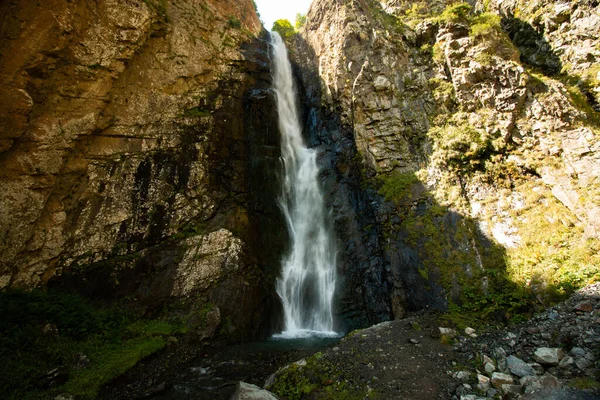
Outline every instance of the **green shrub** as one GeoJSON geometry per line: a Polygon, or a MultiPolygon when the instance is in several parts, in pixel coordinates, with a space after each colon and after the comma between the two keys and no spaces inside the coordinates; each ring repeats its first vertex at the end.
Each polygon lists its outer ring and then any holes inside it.
{"type": "Polygon", "coordinates": [[[465,122],[452,121],[443,127],[438,127],[431,129],[430,133],[434,139],[434,153],[432,157],[439,165],[449,168],[455,171],[469,172],[482,169],[485,160],[491,156],[493,152],[492,138],[485,132],[474,128],[465,122]]]}
{"type": "Polygon", "coordinates": [[[240,20],[234,17],[229,17],[228,22],[228,26],[233,29],[239,29],[241,28],[241,24],[240,20]]]}
{"type": "Polygon", "coordinates": [[[291,37],[296,34],[296,32],[289,20],[285,19],[279,19],[274,22],[272,29],[272,31],[278,32],[281,36],[282,38],[286,39],[291,37]]]}
{"type": "Polygon", "coordinates": [[[441,15],[434,19],[437,23],[468,23],[470,14],[472,10],[472,8],[468,3],[463,2],[450,5],[443,11],[441,15]]]}

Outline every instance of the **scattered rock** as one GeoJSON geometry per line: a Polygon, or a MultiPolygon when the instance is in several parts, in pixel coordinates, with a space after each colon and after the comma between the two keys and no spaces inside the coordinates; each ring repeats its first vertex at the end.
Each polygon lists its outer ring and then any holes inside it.
{"type": "Polygon", "coordinates": [[[451,376],[455,379],[463,381],[469,380],[471,375],[468,371],[460,371],[456,372],[451,376]]]}
{"type": "Polygon", "coordinates": [[[521,394],[523,391],[523,387],[520,385],[507,384],[503,384],[501,387],[502,392],[506,394],[521,394]]]}
{"type": "Polygon", "coordinates": [[[264,389],[262,389],[257,386],[243,382],[238,382],[235,393],[231,396],[230,400],[279,400],[272,393],[264,389]]]}
{"type": "Polygon", "coordinates": [[[536,374],[535,370],[530,366],[520,359],[512,355],[507,358],[507,366],[511,372],[513,374],[519,377],[534,375],[536,374]]]}
{"type": "Polygon", "coordinates": [[[575,362],[575,360],[570,356],[566,356],[560,361],[559,366],[561,368],[568,368],[572,366],[575,362]]]}
{"type": "Polygon", "coordinates": [[[590,312],[593,310],[593,306],[590,301],[585,301],[578,303],[574,308],[574,310],[579,311],[586,312],[590,312]]]}
{"type": "Polygon", "coordinates": [[[473,328],[467,327],[465,330],[465,334],[466,334],[471,337],[477,337],[476,332],[473,328]]]}
{"type": "Polygon", "coordinates": [[[449,328],[439,327],[440,334],[443,335],[451,337],[455,337],[457,333],[455,329],[449,328]]]}
{"type": "Polygon", "coordinates": [[[495,372],[492,374],[491,381],[492,385],[496,388],[501,388],[503,384],[504,385],[511,385],[515,382],[512,376],[508,374],[506,374],[499,372],[495,372]]]}
{"type": "Polygon", "coordinates": [[[484,375],[480,374],[477,375],[478,383],[477,388],[485,392],[486,391],[490,388],[490,378],[484,375]]]}
{"type": "Polygon", "coordinates": [[[560,361],[564,355],[564,351],[559,348],[538,348],[534,353],[533,358],[541,364],[546,365],[558,365],[560,361]]]}

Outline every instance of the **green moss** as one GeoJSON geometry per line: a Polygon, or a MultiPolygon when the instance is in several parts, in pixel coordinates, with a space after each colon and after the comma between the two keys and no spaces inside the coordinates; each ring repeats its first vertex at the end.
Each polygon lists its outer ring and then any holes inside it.
{"type": "Polygon", "coordinates": [[[87,344],[88,352],[90,359],[90,367],[72,371],[70,378],[62,388],[63,391],[80,397],[84,399],[91,399],[95,398],[100,388],[106,383],[125,372],[135,365],[144,358],[163,348],[166,343],[165,339],[161,337],[149,337],[129,340],[115,345],[107,345],[101,342],[97,348],[90,348],[91,344],[87,344]]]}
{"type": "Polygon", "coordinates": [[[599,383],[597,379],[586,377],[578,377],[580,378],[575,378],[570,381],[569,381],[568,385],[572,387],[580,390],[599,389],[600,389],[600,381],[599,383]]]}
{"type": "Polygon", "coordinates": [[[354,382],[352,376],[347,375],[338,368],[339,366],[331,362],[320,352],[306,359],[306,365],[292,364],[279,374],[270,390],[277,395],[288,400],[297,400],[309,398],[327,400],[360,400],[366,398],[377,398],[377,393],[369,389],[364,382],[354,382]]]}
{"type": "Polygon", "coordinates": [[[195,118],[206,117],[210,115],[210,111],[196,107],[192,108],[191,108],[184,111],[183,116],[186,117],[195,118]]]}
{"type": "Polygon", "coordinates": [[[539,298],[548,304],[565,298],[579,288],[591,283],[600,281],[600,242],[596,239],[582,239],[584,232],[576,217],[552,195],[551,190],[539,187],[534,191],[531,183],[526,183],[517,188],[524,196],[526,206],[520,209],[512,210],[512,216],[521,239],[519,245],[507,250],[507,268],[511,280],[526,285],[536,292],[539,298]],[[540,238],[540,232],[546,233],[540,238]]]}
{"type": "Polygon", "coordinates": [[[378,179],[380,181],[381,185],[379,192],[387,201],[391,201],[398,204],[411,195],[411,188],[413,184],[418,182],[418,178],[416,177],[414,172],[403,173],[397,172],[393,172],[383,176],[379,176],[378,179]]]}

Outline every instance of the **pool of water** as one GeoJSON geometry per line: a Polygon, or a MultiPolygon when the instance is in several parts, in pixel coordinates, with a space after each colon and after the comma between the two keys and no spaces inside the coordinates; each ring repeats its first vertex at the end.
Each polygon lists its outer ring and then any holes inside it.
{"type": "Polygon", "coordinates": [[[319,351],[335,345],[342,337],[338,334],[314,334],[307,331],[301,334],[291,335],[278,334],[268,340],[229,347],[217,353],[197,360],[180,369],[167,384],[166,389],[163,393],[150,397],[154,399],[175,400],[193,399],[204,400],[228,400],[233,393],[238,381],[248,382],[262,387],[268,377],[282,367],[290,363],[309,356],[319,351]]]}

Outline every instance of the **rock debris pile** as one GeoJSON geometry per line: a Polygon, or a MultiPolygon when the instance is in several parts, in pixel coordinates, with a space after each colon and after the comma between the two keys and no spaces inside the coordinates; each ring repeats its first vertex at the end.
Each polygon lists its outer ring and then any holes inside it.
{"type": "Polygon", "coordinates": [[[465,370],[452,373],[453,378],[461,382],[452,398],[464,400],[489,398],[540,399],[593,399],[600,395],[598,380],[600,369],[600,284],[594,284],[578,292],[567,301],[549,309],[526,322],[507,330],[486,333],[476,337],[460,337],[453,349],[461,354],[460,358],[475,365],[476,371],[465,370]]]}

